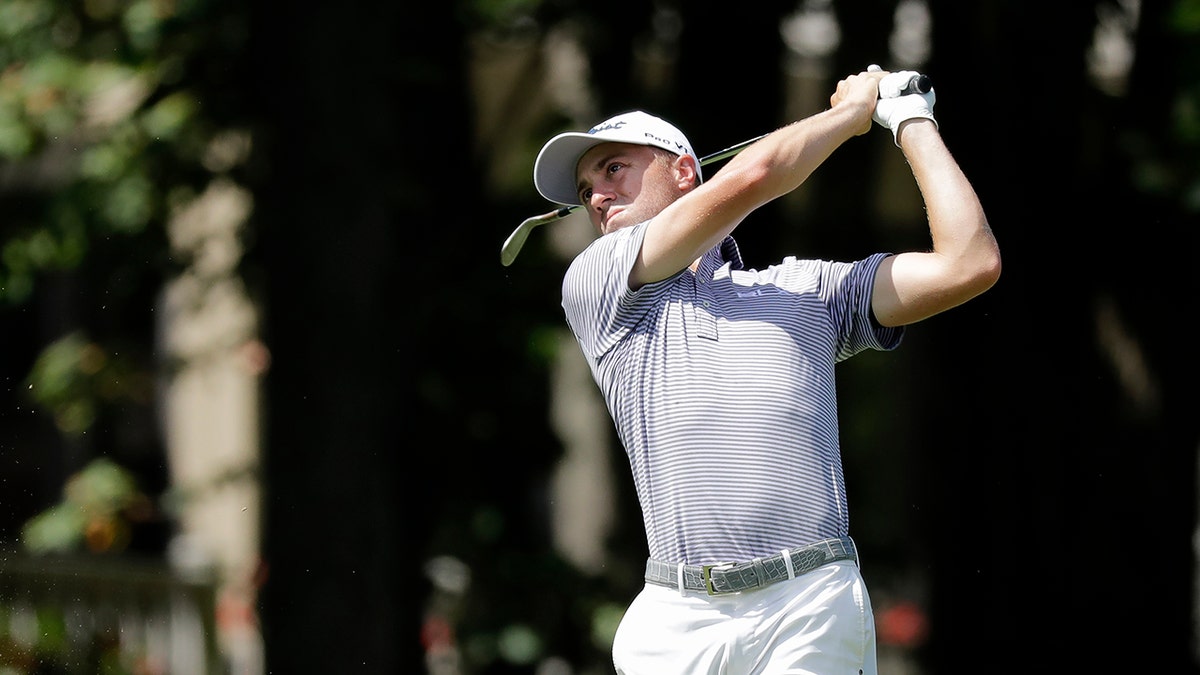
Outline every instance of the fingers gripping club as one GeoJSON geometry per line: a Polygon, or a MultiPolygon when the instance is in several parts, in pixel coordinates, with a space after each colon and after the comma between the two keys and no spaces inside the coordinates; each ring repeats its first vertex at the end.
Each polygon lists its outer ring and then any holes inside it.
{"type": "MultiPolygon", "coordinates": [[[[924,94],[929,92],[932,88],[932,82],[928,75],[920,73],[915,73],[909,79],[907,83],[899,91],[897,96],[902,96],[912,94],[924,94]]],[[[867,68],[868,72],[879,72],[883,69],[876,64],[872,64],[867,68]]]]}
{"type": "MultiPolygon", "coordinates": [[[[878,100],[872,115],[874,121],[892,132],[895,145],[900,148],[899,132],[903,124],[910,120],[921,118],[931,120],[936,127],[937,121],[933,114],[933,108],[936,102],[936,94],[928,78],[915,71],[903,70],[887,73],[878,82],[878,100]]],[[[868,67],[868,72],[880,72],[880,68],[873,64],[868,67]]]]}

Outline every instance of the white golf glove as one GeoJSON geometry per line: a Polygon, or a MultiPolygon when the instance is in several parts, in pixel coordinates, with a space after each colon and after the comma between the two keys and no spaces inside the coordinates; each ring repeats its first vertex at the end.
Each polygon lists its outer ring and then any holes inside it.
{"type": "Polygon", "coordinates": [[[905,70],[891,73],[881,79],[879,83],[879,96],[873,116],[874,121],[892,131],[894,140],[898,148],[898,129],[904,121],[919,118],[926,118],[938,125],[932,111],[937,98],[932,88],[925,94],[915,93],[901,95],[902,91],[914,77],[920,76],[918,72],[905,70]]]}

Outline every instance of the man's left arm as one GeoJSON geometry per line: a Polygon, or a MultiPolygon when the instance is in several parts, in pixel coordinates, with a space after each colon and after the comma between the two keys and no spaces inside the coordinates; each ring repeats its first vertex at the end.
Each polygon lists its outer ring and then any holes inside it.
{"type": "Polygon", "coordinates": [[[897,123],[894,138],[903,151],[925,202],[932,244],[931,251],[900,253],[883,261],[875,277],[872,306],[876,319],[885,327],[911,324],[961,304],[989,289],[998,279],[1001,268],[999,248],[975,191],[944,143],[935,122],[928,118],[914,118],[897,123]]]}

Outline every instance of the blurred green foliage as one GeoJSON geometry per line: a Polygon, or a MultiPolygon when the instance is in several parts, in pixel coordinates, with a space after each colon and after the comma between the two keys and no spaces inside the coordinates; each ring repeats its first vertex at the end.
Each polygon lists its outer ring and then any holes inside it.
{"type": "Polygon", "coordinates": [[[51,414],[61,434],[79,438],[98,420],[106,403],[127,402],[148,406],[152,401],[151,334],[123,340],[122,331],[136,332],[124,317],[131,316],[148,328],[150,308],[145,301],[179,263],[168,248],[166,228],[174,209],[184,206],[216,172],[228,170],[230,164],[211,162],[212,140],[227,131],[215,124],[199,89],[209,84],[198,71],[240,34],[226,18],[219,2],[138,0],[13,0],[0,3],[0,193],[6,216],[0,226],[0,307],[30,306],[43,279],[51,274],[77,279],[96,300],[79,302],[77,313],[50,307],[63,334],[45,336],[47,343],[24,381],[34,405],[51,414]],[[88,325],[103,316],[104,328],[88,325]]]}
{"type": "Polygon", "coordinates": [[[1173,131],[1178,143],[1176,151],[1182,165],[1179,170],[1183,173],[1182,206],[1192,213],[1200,212],[1200,151],[1200,93],[1200,0],[1176,0],[1171,17],[1171,26],[1181,37],[1179,43],[1184,46],[1179,62],[1181,70],[1178,80],[1180,88],[1173,109],[1173,131]]]}
{"type": "Polygon", "coordinates": [[[5,217],[0,222],[0,309],[17,312],[27,308],[42,318],[36,353],[25,374],[15,373],[22,395],[50,420],[66,446],[80,449],[67,463],[63,501],[27,522],[21,538],[29,551],[120,551],[130,537],[130,527],[154,507],[121,463],[139,449],[110,446],[115,416],[148,421],[155,399],[154,298],[171,275],[188,262],[169,248],[168,223],[217,174],[226,174],[237,163],[221,159],[222,137],[227,145],[231,130],[213,120],[221,99],[203,93],[214,84],[207,68],[221,69],[220,54],[232,54],[246,33],[238,28],[246,10],[217,0],[8,0],[0,3],[0,199],[5,217]],[[48,284],[57,294],[38,294],[48,284]]]}
{"type": "Polygon", "coordinates": [[[65,487],[63,501],[36,516],[27,523],[22,532],[22,544],[27,551],[36,554],[81,552],[106,553],[122,551],[129,539],[132,521],[141,520],[149,510],[149,500],[138,488],[136,478],[128,471],[106,458],[98,458],[69,479],[65,487]]]}
{"type": "Polygon", "coordinates": [[[77,437],[85,433],[96,419],[101,404],[128,401],[139,404],[149,404],[153,396],[153,375],[118,355],[110,355],[97,344],[78,332],[73,332],[50,344],[43,349],[27,379],[28,390],[33,400],[42,408],[50,412],[59,431],[70,437],[77,437]]]}
{"type": "Polygon", "coordinates": [[[0,7],[0,156],[7,163],[5,192],[13,203],[0,240],[0,302],[11,305],[29,301],[38,273],[76,269],[97,239],[136,235],[161,224],[166,215],[164,195],[199,162],[207,134],[197,96],[185,87],[187,65],[198,58],[201,42],[188,36],[187,14],[205,7],[201,2],[11,0],[0,7]]]}

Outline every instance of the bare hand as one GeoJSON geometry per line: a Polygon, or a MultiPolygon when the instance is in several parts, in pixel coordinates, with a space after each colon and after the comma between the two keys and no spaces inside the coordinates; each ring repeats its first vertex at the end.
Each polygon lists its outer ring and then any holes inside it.
{"type": "Polygon", "coordinates": [[[857,74],[851,75],[839,81],[830,101],[832,107],[845,106],[852,106],[856,108],[861,119],[861,124],[856,127],[855,135],[861,135],[866,133],[870,130],[876,102],[878,98],[878,83],[889,72],[883,71],[864,71],[857,74]]]}

